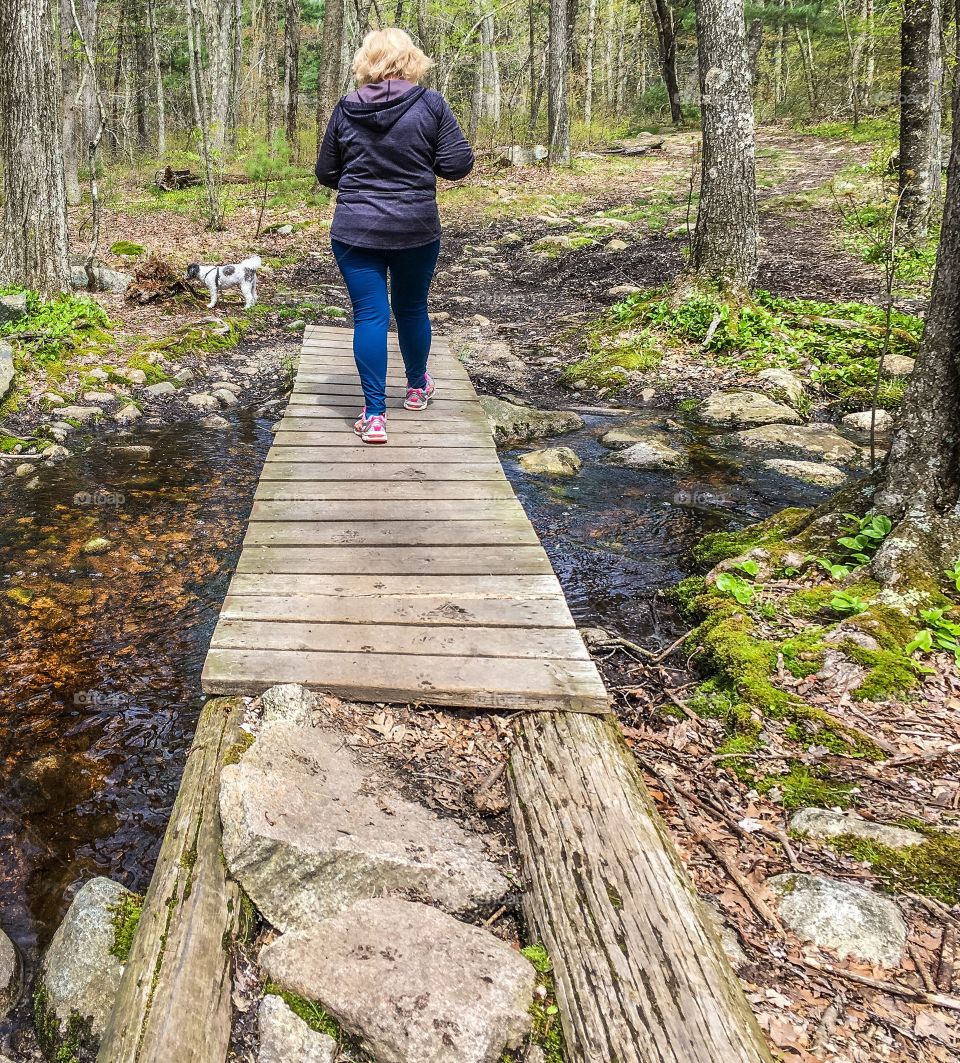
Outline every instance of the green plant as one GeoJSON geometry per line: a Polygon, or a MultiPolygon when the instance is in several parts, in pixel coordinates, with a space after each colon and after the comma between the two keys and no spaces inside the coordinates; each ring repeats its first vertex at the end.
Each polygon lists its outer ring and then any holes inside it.
{"type": "Polygon", "coordinates": [[[950,569],[945,570],[945,575],[953,584],[957,591],[960,591],[960,559],[957,559],[950,569]]]}
{"type": "Polygon", "coordinates": [[[732,596],[742,605],[747,605],[752,601],[756,588],[740,577],[731,572],[724,572],[717,576],[715,583],[717,589],[732,596]]]}
{"type": "Polygon", "coordinates": [[[905,652],[909,655],[917,651],[927,654],[938,648],[953,653],[956,660],[960,664],[960,624],[948,618],[943,608],[932,608],[920,611],[920,618],[924,625],[905,648],[905,652]]]}
{"type": "Polygon", "coordinates": [[[869,608],[869,603],[856,595],[842,590],[835,590],[830,600],[829,605],[835,612],[850,616],[862,614],[869,608]]]}
{"type": "Polygon", "coordinates": [[[837,540],[838,544],[848,550],[850,557],[860,565],[867,564],[883,540],[889,533],[892,527],[890,519],[883,515],[877,515],[858,518],[852,514],[845,514],[846,517],[854,522],[854,534],[841,537],[837,540]]]}

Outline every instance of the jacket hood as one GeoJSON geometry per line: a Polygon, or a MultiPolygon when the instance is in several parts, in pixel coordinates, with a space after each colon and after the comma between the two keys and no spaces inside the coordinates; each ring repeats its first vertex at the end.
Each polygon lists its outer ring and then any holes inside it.
{"type": "Polygon", "coordinates": [[[352,121],[378,132],[386,132],[428,91],[422,86],[415,86],[391,101],[373,102],[361,102],[347,98],[343,99],[340,105],[344,114],[352,121]]]}

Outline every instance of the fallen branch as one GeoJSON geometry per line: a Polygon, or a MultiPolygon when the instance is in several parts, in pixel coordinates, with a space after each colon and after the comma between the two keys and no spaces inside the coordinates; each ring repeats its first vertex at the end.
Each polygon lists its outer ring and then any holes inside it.
{"type": "Polygon", "coordinates": [[[881,980],[849,971],[838,969],[807,958],[790,961],[829,977],[833,977],[848,981],[876,991],[953,1011],[960,1011],[960,998],[939,993],[932,993],[916,989],[893,982],[881,980]]]}

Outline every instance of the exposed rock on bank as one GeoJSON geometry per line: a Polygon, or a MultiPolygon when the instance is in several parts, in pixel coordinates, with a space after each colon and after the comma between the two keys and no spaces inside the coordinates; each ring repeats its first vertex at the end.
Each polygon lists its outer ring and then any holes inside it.
{"type": "Polygon", "coordinates": [[[13,943],[4,932],[0,930],[0,1021],[4,1018],[18,998],[21,987],[21,965],[19,956],[13,943]]]}
{"type": "Polygon", "coordinates": [[[809,807],[797,811],[790,820],[790,829],[798,834],[820,839],[829,839],[845,836],[850,836],[879,843],[893,849],[906,848],[924,844],[927,840],[926,836],[914,830],[868,820],[854,812],[843,812],[819,808],[809,807]]]}
{"type": "Polygon", "coordinates": [[[291,1010],[279,995],[269,994],[263,999],[259,1009],[258,1018],[260,1045],[256,1063],[335,1063],[339,1053],[337,1042],[330,1036],[314,1030],[291,1010]]]}
{"type": "Polygon", "coordinates": [[[518,465],[526,472],[532,474],[558,477],[563,476],[575,476],[582,466],[582,462],[573,450],[567,447],[557,447],[538,450],[523,455],[519,458],[518,465]]]}
{"type": "Polygon", "coordinates": [[[496,443],[502,446],[517,445],[577,430],[585,426],[581,416],[569,411],[545,411],[518,405],[490,396],[482,396],[479,401],[488,418],[496,443]]]}
{"type": "Polygon", "coordinates": [[[773,424],[799,424],[803,418],[791,407],[775,401],[763,393],[747,391],[727,391],[711,393],[696,409],[696,418],[709,425],[739,427],[773,424]]]}

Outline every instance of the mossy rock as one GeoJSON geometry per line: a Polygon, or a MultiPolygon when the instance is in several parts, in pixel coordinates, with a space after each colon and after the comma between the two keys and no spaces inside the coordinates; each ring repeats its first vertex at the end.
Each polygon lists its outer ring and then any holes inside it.
{"type": "Polygon", "coordinates": [[[142,245],[127,241],[119,241],[110,246],[110,253],[124,257],[141,257],[147,253],[147,248],[142,245]]]}

